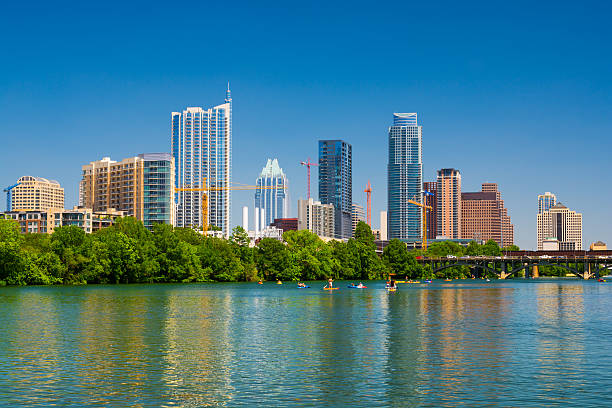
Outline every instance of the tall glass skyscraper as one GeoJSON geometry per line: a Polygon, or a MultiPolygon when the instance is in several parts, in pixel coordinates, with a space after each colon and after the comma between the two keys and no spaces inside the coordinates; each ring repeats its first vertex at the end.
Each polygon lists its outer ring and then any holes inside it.
{"type": "MultiPolygon", "coordinates": [[[[230,187],[231,179],[232,104],[231,94],[228,83],[225,103],[205,110],[200,107],[189,107],[182,112],[172,112],[172,153],[176,163],[175,183],[178,188],[201,188],[205,186],[211,188],[208,192],[208,224],[220,227],[225,237],[230,237],[231,191],[223,188],[230,187]]],[[[203,192],[195,191],[180,191],[175,193],[176,215],[176,227],[202,226],[201,196],[203,192]]]]}
{"type": "Polygon", "coordinates": [[[388,235],[389,239],[393,238],[411,240],[421,240],[421,208],[407,202],[414,197],[418,201],[422,201],[422,126],[417,125],[417,113],[393,113],[393,125],[389,127],[388,187],[388,235]]]}
{"type": "Polygon", "coordinates": [[[322,204],[334,204],[334,211],[335,237],[340,239],[344,238],[348,239],[352,237],[352,220],[351,216],[352,208],[352,146],[342,140],[319,140],[319,199],[322,204]]]}
{"type": "Polygon", "coordinates": [[[257,187],[274,187],[265,189],[259,188],[255,190],[255,209],[264,209],[265,218],[261,223],[263,227],[270,225],[277,218],[285,218],[289,217],[289,208],[288,181],[286,176],[283,171],[279,166],[277,159],[268,159],[266,164],[256,182],[257,187]]]}

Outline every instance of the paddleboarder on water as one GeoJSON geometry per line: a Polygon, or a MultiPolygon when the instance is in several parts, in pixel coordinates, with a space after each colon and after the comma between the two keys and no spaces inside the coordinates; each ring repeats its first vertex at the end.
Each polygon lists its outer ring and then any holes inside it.
{"type": "Polygon", "coordinates": [[[328,287],[331,288],[333,287],[333,279],[330,277],[328,280],[328,287]]]}

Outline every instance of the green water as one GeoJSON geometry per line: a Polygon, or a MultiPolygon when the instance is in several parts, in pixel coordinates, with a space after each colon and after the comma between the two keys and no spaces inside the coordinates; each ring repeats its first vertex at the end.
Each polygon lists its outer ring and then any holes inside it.
{"type": "Polygon", "coordinates": [[[332,293],[321,290],[323,283],[313,282],[310,289],[297,289],[294,284],[210,284],[0,288],[0,405],[5,406],[290,406],[537,406],[612,407],[612,399],[606,391],[612,381],[612,284],[563,280],[535,281],[489,281],[436,282],[426,285],[401,285],[397,293],[387,293],[382,282],[366,282],[368,289],[348,289],[344,282],[335,282],[341,289],[332,293]]]}

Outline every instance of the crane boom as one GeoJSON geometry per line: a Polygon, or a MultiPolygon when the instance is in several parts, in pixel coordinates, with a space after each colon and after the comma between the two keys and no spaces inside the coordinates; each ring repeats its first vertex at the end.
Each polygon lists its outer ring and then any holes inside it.
{"type": "MultiPolygon", "coordinates": [[[[427,250],[427,219],[426,214],[428,210],[433,210],[433,207],[424,204],[417,200],[416,196],[408,200],[409,203],[417,206],[421,208],[422,212],[422,246],[423,250],[427,250]]],[[[433,195],[428,192],[424,192],[431,195],[433,195]]]]}
{"type": "Polygon", "coordinates": [[[219,187],[215,187],[207,186],[206,178],[203,179],[203,187],[176,187],[174,192],[201,192],[202,194],[201,198],[202,212],[202,227],[204,234],[208,229],[208,192],[213,191],[236,190],[253,190],[257,189],[268,190],[277,188],[277,186],[267,186],[247,185],[243,185],[219,187]]]}

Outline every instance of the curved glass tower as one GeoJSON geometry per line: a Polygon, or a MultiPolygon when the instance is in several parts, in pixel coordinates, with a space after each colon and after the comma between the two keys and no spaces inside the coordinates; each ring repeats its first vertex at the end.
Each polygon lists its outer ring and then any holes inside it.
{"type": "Polygon", "coordinates": [[[393,113],[393,125],[389,127],[388,187],[388,239],[394,238],[417,241],[421,239],[421,208],[407,202],[411,198],[421,202],[422,188],[422,126],[417,125],[417,113],[393,113]]]}

